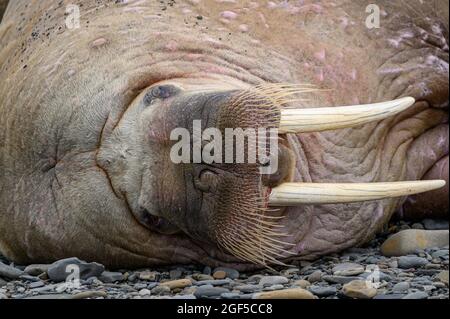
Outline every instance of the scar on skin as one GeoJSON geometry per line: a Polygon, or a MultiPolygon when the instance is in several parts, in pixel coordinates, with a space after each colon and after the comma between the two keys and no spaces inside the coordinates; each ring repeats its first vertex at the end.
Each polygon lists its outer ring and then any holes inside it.
{"type": "Polygon", "coordinates": [[[91,47],[94,48],[98,48],[104,46],[108,43],[108,40],[104,38],[99,38],[91,42],[91,47]]]}

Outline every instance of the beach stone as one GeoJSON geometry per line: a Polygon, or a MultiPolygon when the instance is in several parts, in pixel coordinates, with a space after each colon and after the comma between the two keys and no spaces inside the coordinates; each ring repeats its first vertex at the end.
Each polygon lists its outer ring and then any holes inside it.
{"type": "Polygon", "coordinates": [[[428,264],[428,260],[422,257],[412,256],[403,256],[398,258],[398,264],[399,268],[405,269],[414,268],[419,268],[424,266],[428,264]]]}
{"type": "Polygon", "coordinates": [[[413,292],[408,294],[401,299],[427,299],[429,297],[428,293],[421,291],[417,291],[419,292],[413,292]]]}
{"type": "Polygon", "coordinates": [[[157,295],[161,295],[170,294],[171,290],[168,286],[163,285],[159,285],[155,287],[151,290],[151,293],[157,295]]]}
{"type": "Polygon", "coordinates": [[[237,270],[231,268],[219,267],[217,268],[215,268],[213,273],[217,272],[218,271],[224,271],[227,275],[227,277],[234,280],[239,278],[240,274],[237,270]]]}
{"type": "Polygon", "coordinates": [[[227,273],[225,271],[221,270],[214,272],[213,277],[215,279],[225,279],[227,277],[227,273]]]}
{"type": "Polygon", "coordinates": [[[294,282],[294,286],[299,286],[299,287],[304,289],[309,287],[310,285],[311,287],[311,283],[309,281],[305,280],[301,279],[303,280],[298,280],[294,282]]]}
{"type": "Polygon", "coordinates": [[[407,282],[399,282],[393,286],[392,291],[395,293],[400,293],[407,292],[410,288],[410,284],[407,282]]]}
{"type": "Polygon", "coordinates": [[[424,228],[423,224],[419,223],[415,223],[410,227],[413,229],[424,229],[424,228]]]}
{"type": "Polygon", "coordinates": [[[334,275],[337,276],[353,276],[358,275],[364,272],[365,270],[363,266],[359,264],[353,263],[342,263],[334,266],[332,270],[334,275]]]}
{"type": "Polygon", "coordinates": [[[422,225],[423,223],[425,229],[430,230],[448,230],[449,228],[449,222],[448,220],[438,219],[425,219],[422,221],[422,225]]]}
{"type": "Polygon", "coordinates": [[[330,283],[337,284],[346,284],[352,281],[357,280],[364,280],[364,278],[362,277],[339,276],[335,276],[327,275],[322,277],[324,278],[323,279],[328,282],[330,283]]]}
{"type": "Polygon", "coordinates": [[[192,276],[193,279],[197,281],[201,281],[214,280],[214,279],[215,278],[210,275],[204,274],[194,273],[192,276]]]}
{"type": "Polygon", "coordinates": [[[267,292],[263,292],[254,294],[253,297],[255,299],[318,299],[312,293],[304,289],[300,288],[289,288],[291,289],[286,289],[267,292]]]}
{"type": "Polygon", "coordinates": [[[85,280],[91,277],[97,277],[106,270],[103,265],[94,262],[90,263],[80,260],[77,258],[69,258],[60,260],[50,265],[47,272],[49,277],[52,281],[59,282],[65,281],[66,279],[74,270],[67,268],[73,265],[78,266],[79,270],[80,279],[85,280]]]}
{"type": "Polygon", "coordinates": [[[120,282],[124,280],[125,278],[123,274],[119,272],[113,272],[105,271],[100,275],[99,280],[104,283],[109,283],[120,282]]]}
{"type": "Polygon", "coordinates": [[[97,298],[105,298],[109,295],[104,291],[84,291],[86,292],[81,292],[73,295],[70,299],[80,299],[97,298]]]}
{"type": "Polygon", "coordinates": [[[139,279],[147,281],[156,281],[159,275],[157,272],[149,271],[143,271],[138,274],[139,279]]]}
{"type": "Polygon", "coordinates": [[[433,259],[439,261],[439,259],[448,259],[449,257],[449,250],[447,249],[441,249],[432,253],[431,256],[433,259]]]}
{"type": "Polygon", "coordinates": [[[30,283],[29,288],[32,289],[43,287],[45,286],[45,283],[42,281],[36,281],[38,282],[34,282],[30,283]]]}
{"type": "Polygon", "coordinates": [[[312,283],[319,282],[322,280],[323,272],[319,270],[318,270],[316,271],[315,271],[307,277],[308,282],[312,283]]]}
{"type": "Polygon", "coordinates": [[[33,264],[28,266],[27,266],[24,271],[26,273],[33,276],[38,276],[44,273],[48,273],[47,272],[50,266],[50,264],[33,264]]]}
{"type": "Polygon", "coordinates": [[[228,293],[229,291],[228,289],[220,287],[204,286],[199,286],[194,293],[194,296],[198,298],[213,297],[217,297],[225,293],[228,293]]]}
{"type": "Polygon", "coordinates": [[[209,285],[216,286],[220,286],[229,284],[233,281],[231,279],[227,278],[226,279],[220,280],[211,280],[199,281],[195,282],[195,285],[198,286],[209,285]]]}
{"type": "Polygon", "coordinates": [[[348,297],[358,299],[370,299],[374,297],[377,293],[377,289],[368,285],[366,281],[358,280],[354,280],[344,285],[342,289],[343,294],[348,297]]]}
{"type": "Polygon", "coordinates": [[[238,299],[240,298],[240,294],[239,293],[229,292],[225,292],[227,293],[222,293],[221,296],[222,298],[227,299],[238,299]]]}
{"type": "Polygon", "coordinates": [[[143,288],[145,289],[141,289],[139,292],[139,295],[142,296],[147,296],[151,295],[151,291],[149,289],[143,288]]]}
{"type": "Polygon", "coordinates": [[[286,284],[290,281],[285,277],[281,276],[266,276],[260,279],[259,285],[263,286],[269,286],[279,284],[286,284]]]}
{"type": "Polygon", "coordinates": [[[389,237],[381,246],[381,251],[384,256],[402,256],[415,253],[419,249],[425,249],[435,247],[444,247],[449,245],[449,230],[421,230],[413,229],[399,232],[389,237]]]}
{"type": "Polygon", "coordinates": [[[324,287],[322,286],[310,286],[309,289],[309,291],[313,293],[315,295],[321,297],[327,297],[333,295],[334,295],[337,293],[337,289],[335,287],[331,286],[324,287]]]}
{"type": "Polygon", "coordinates": [[[244,293],[252,293],[261,289],[261,286],[257,285],[248,284],[246,285],[240,285],[233,288],[236,290],[238,290],[244,293]]]}
{"type": "Polygon", "coordinates": [[[2,277],[10,279],[18,279],[24,272],[16,268],[5,264],[1,262],[0,263],[0,277],[2,277]]]}
{"type": "Polygon", "coordinates": [[[0,288],[1,288],[7,285],[7,282],[1,278],[0,279],[0,288]]]}
{"type": "Polygon", "coordinates": [[[438,280],[448,286],[449,284],[449,271],[447,270],[440,272],[436,277],[438,280]]]}
{"type": "Polygon", "coordinates": [[[192,281],[189,279],[178,279],[180,280],[176,280],[164,282],[159,285],[164,286],[166,286],[170,288],[171,290],[179,288],[185,288],[191,286],[192,286],[192,281]]]}

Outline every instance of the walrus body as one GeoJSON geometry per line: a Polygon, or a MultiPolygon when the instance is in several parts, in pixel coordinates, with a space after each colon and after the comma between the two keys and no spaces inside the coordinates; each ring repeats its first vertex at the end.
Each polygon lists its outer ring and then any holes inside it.
{"type": "MultiPolygon", "coordinates": [[[[444,1],[382,1],[380,28],[365,27],[367,1],[294,1],[279,3],[260,1],[49,1],[10,1],[0,27],[0,253],[17,263],[48,262],[72,256],[100,262],[110,267],[136,267],[175,263],[233,264],[242,268],[251,267],[211,241],[189,235],[189,231],[172,232],[170,223],[160,233],[146,226],[139,206],[151,210],[160,199],[189,201],[197,196],[180,185],[177,172],[149,148],[144,148],[134,127],[147,127],[159,138],[163,135],[157,123],[168,123],[164,117],[158,122],[136,121],[148,89],[160,83],[174,84],[194,90],[205,87],[235,90],[265,83],[310,83],[327,90],[318,92],[314,100],[300,102],[305,107],[343,105],[384,101],[408,95],[418,100],[413,107],[394,117],[353,128],[332,131],[285,135],[286,145],[295,157],[295,165],[289,176],[290,181],[319,182],[373,182],[448,178],[448,8],[444,1]],[[80,8],[80,27],[72,29],[66,25],[68,2],[80,8]]],[[[386,224],[397,209],[411,216],[422,210],[432,215],[448,213],[448,188],[421,196],[354,203],[292,207],[280,212],[289,250],[295,258],[313,258],[367,242],[386,224]]],[[[188,220],[201,224],[202,218],[186,216],[188,220]]],[[[185,207],[177,202],[160,208],[185,207]]],[[[172,116],[190,116],[186,113],[172,116]]]]}

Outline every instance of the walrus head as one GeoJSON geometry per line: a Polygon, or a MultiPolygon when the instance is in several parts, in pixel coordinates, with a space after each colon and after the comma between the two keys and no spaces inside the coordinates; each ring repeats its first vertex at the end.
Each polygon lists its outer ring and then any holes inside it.
{"type": "Polygon", "coordinates": [[[278,263],[280,259],[289,255],[290,244],[282,240],[285,235],[279,221],[283,216],[284,207],[305,204],[326,204],[359,202],[414,194],[441,187],[444,181],[427,181],[349,184],[292,183],[295,166],[295,154],[284,141],[285,134],[292,133],[322,131],[359,125],[382,119],[403,111],[414,103],[414,99],[409,97],[377,104],[327,108],[293,108],[296,102],[317,91],[314,87],[307,85],[271,84],[242,88],[201,88],[163,82],[154,85],[143,91],[127,109],[110,138],[102,147],[97,157],[98,163],[108,174],[114,191],[126,201],[130,210],[140,223],[152,231],[164,234],[184,233],[196,241],[215,245],[244,260],[263,265],[278,263]],[[230,129],[256,133],[240,144],[234,134],[231,146],[223,138],[230,129]],[[243,154],[240,162],[236,159],[243,154]]]}

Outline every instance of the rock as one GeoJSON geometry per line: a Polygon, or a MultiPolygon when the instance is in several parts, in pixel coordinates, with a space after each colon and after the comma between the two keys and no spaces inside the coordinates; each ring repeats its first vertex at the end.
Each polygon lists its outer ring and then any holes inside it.
{"type": "Polygon", "coordinates": [[[322,280],[322,275],[323,275],[322,271],[318,270],[319,271],[315,271],[307,277],[308,282],[312,283],[319,282],[322,280]]]}
{"type": "Polygon", "coordinates": [[[333,295],[334,295],[337,293],[337,289],[335,287],[331,286],[324,287],[320,286],[311,286],[310,288],[309,286],[309,291],[313,293],[315,295],[321,297],[327,297],[333,295]]]}
{"type": "Polygon", "coordinates": [[[6,287],[7,282],[4,280],[0,278],[0,288],[4,287],[5,285],[6,287]]]}
{"type": "Polygon", "coordinates": [[[80,299],[97,298],[105,298],[107,297],[107,293],[104,291],[84,291],[86,292],[81,292],[74,295],[69,299],[80,299]]]}
{"type": "Polygon", "coordinates": [[[176,280],[164,282],[159,285],[164,286],[166,286],[170,288],[171,290],[179,288],[184,288],[188,287],[192,285],[192,281],[189,279],[178,279],[180,280],[176,280]]]}
{"type": "Polygon", "coordinates": [[[45,283],[42,281],[38,281],[36,282],[32,282],[29,286],[30,289],[40,288],[45,286],[45,283]]]}
{"type": "Polygon", "coordinates": [[[0,300],[5,300],[9,298],[5,295],[6,294],[1,293],[0,294],[0,300]]]}
{"type": "Polygon", "coordinates": [[[432,253],[431,255],[434,260],[447,259],[449,259],[449,250],[447,249],[441,249],[432,253]]]}
{"type": "Polygon", "coordinates": [[[215,279],[225,279],[227,277],[227,273],[225,271],[221,270],[214,272],[213,277],[215,279]]]}
{"type": "Polygon", "coordinates": [[[265,276],[260,280],[259,285],[264,286],[262,287],[269,286],[279,284],[286,284],[290,281],[285,277],[281,276],[265,276]]]}
{"type": "Polygon", "coordinates": [[[423,231],[424,227],[421,223],[415,223],[410,227],[413,229],[422,229],[423,231]]]}
{"type": "Polygon", "coordinates": [[[197,281],[201,281],[214,280],[214,279],[215,278],[210,275],[196,273],[195,272],[192,276],[193,279],[197,281]]]}
{"type": "Polygon", "coordinates": [[[428,260],[424,258],[415,256],[403,256],[398,258],[398,266],[403,269],[418,268],[422,267],[428,264],[428,260]]]}
{"type": "Polygon", "coordinates": [[[353,263],[341,263],[343,264],[338,264],[334,266],[332,270],[334,275],[337,276],[353,276],[358,275],[364,272],[365,270],[363,266],[359,264],[353,263]]]}
{"type": "Polygon", "coordinates": [[[104,283],[109,283],[120,282],[125,280],[125,278],[123,274],[119,272],[113,272],[105,271],[100,275],[99,280],[104,283]]]}
{"type": "Polygon", "coordinates": [[[213,297],[217,297],[225,293],[227,293],[230,291],[227,289],[219,287],[215,287],[209,286],[205,285],[207,286],[202,286],[198,287],[194,294],[197,298],[213,297]]]}
{"type": "Polygon", "coordinates": [[[195,285],[198,286],[209,285],[216,286],[220,286],[228,284],[232,282],[232,280],[228,278],[227,279],[219,280],[211,280],[199,281],[195,282],[195,285]]]}
{"type": "Polygon", "coordinates": [[[169,275],[170,279],[175,280],[179,279],[181,278],[183,273],[182,272],[181,270],[177,269],[173,270],[172,269],[169,273],[169,275]]]}
{"type": "Polygon", "coordinates": [[[364,278],[362,277],[358,277],[340,276],[331,276],[327,275],[322,277],[324,278],[323,279],[328,282],[330,283],[337,284],[346,284],[352,281],[357,280],[364,280],[364,278]]]}
{"type": "Polygon", "coordinates": [[[425,292],[420,291],[416,292],[410,293],[403,297],[402,299],[426,299],[430,296],[425,292]]]}
{"type": "Polygon", "coordinates": [[[393,286],[392,291],[395,293],[400,293],[407,292],[410,288],[410,284],[407,282],[399,282],[393,286]]]}
{"type": "Polygon", "coordinates": [[[295,281],[293,285],[295,286],[299,286],[299,287],[304,289],[309,287],[310,285],[311,287],[311,283],[309,281],[305,280],[298,280],[296,281],[295,281]]]}
{"type": "Polygon", "coordinates": [[[286,289],[273,291],[269,292],[264,292],[258,293],[253,296],[254,299],[318,299],[312,293],[304,289],[300,288],[289,288],[291,289],[286,289]]]}
{"type": "Polygon", "coordinates": [[[425,249],[435,247],[444,247],[449,245],[449,230],[437,230],[433,231],[429,230],[406,230],[395,234],[390,237],[382,244],[381,249],[382,254],[386,256],[402,256],[415,253],[419,249],[425,249]]]}
{"type": "Polygon", "coordinates": [[[449,222],[448,220],[430,219],[426,219],[422,221],[422,223],[425,229],[430,230],[448,230],[449,228],[449,222]]]}
{"type": "Polygon", "coordinates": [[[436,277],[438,280],[448,286],[449,284],[449,271],[447,270],[440,272],[436,277]]]}
{"type": "Polygon", "coordinates": [[[209,266],[205,266],[207,267],[204,267],[203,272],[204,275],[211,275],[212,271],[210,267],[209,266]]]}
{"type": "Polygon", "coordinates": [[[93,262],[94,263],[89,263],[82,261],[77,258],[69,258],[67,259],[60,260],[50,265],[47,272],[49,277],[52,281],[59,282],[65,281],[67,277],[71,274],[75,273],[76,266],[79,271],[80,279],[86,280],[91,277],[97,277],[106,270],[103,265],[93,262]]]}
{"type": "Polygon", "coordinates": [[[370,299],[374,297],[377,293],[377,289],[374,288],[369,284],[365,281],[361,280],[354,280],[344,285],[342,289],[342,293],[346,296],[351,298],[362,299],[370,299]]]}
{"type": "Polygon", "coordinates": [[[0,277],[2,277],[10,279],[19,279],[20,276],[23,275],[24,272],[18,269],[0,262],[0,277]]]}
{"type": "Polygon", "coordinates": [[[38,276],[44,273],[48,273],[47,272],[50,266],[49,264],[33,264],[28,266],[27,266],[24,271],[28,274],[34,276],[38,276]]]}
{"type": "Polygon", "coordinates": [[[237,270],[231,268],[219,267],[215,269],[213,273],[217,272],[218,271],[224,271],[227,275],[227,277],[234,280],[239,278],[240,274],[237,270]]]}
{"type": "Polygon", "coordinates": [[[147,289],[143,288],[145,289],[141,289],[139,292],[139,295],[142,296],[147,296],[151,295],[151,291],[147,289]]]}
{"type": "Polygon", "coordinates": [[[256,291],[261,290],[261,286],[257,285],[248,284],[246,285],[240,285],[233,288],[236,290],[238,290],[244,293],[252,293],[256,291]]]}
{"type": "Polygon", "coordinates": [[[155,287],[151,290],[151,293],[157,295],[161,295],[170,294],[171,290],[168,286],[163,285],[159,285],[155,287]]]}
{"type": "Polygon", "coordinates": [[[72,295],[66,294],[42,294],[44,295],[40,295],[23,298],[26,299],[39,299],[43,300],[54,299],[72,299],[73,297],[72,295]]]}
{"type": "Polygon", "coordinates": [[[147,271],[143,271],[138,274],[139,279],[147,281],[157,281],[158,274],[157,272],[147,271]]]}
{"type": "Polygon", "coordinates": [[[404,294],[378,294],[380,295],[376,295],[373,299],[401,299],[406,295],[404,294]]]}

